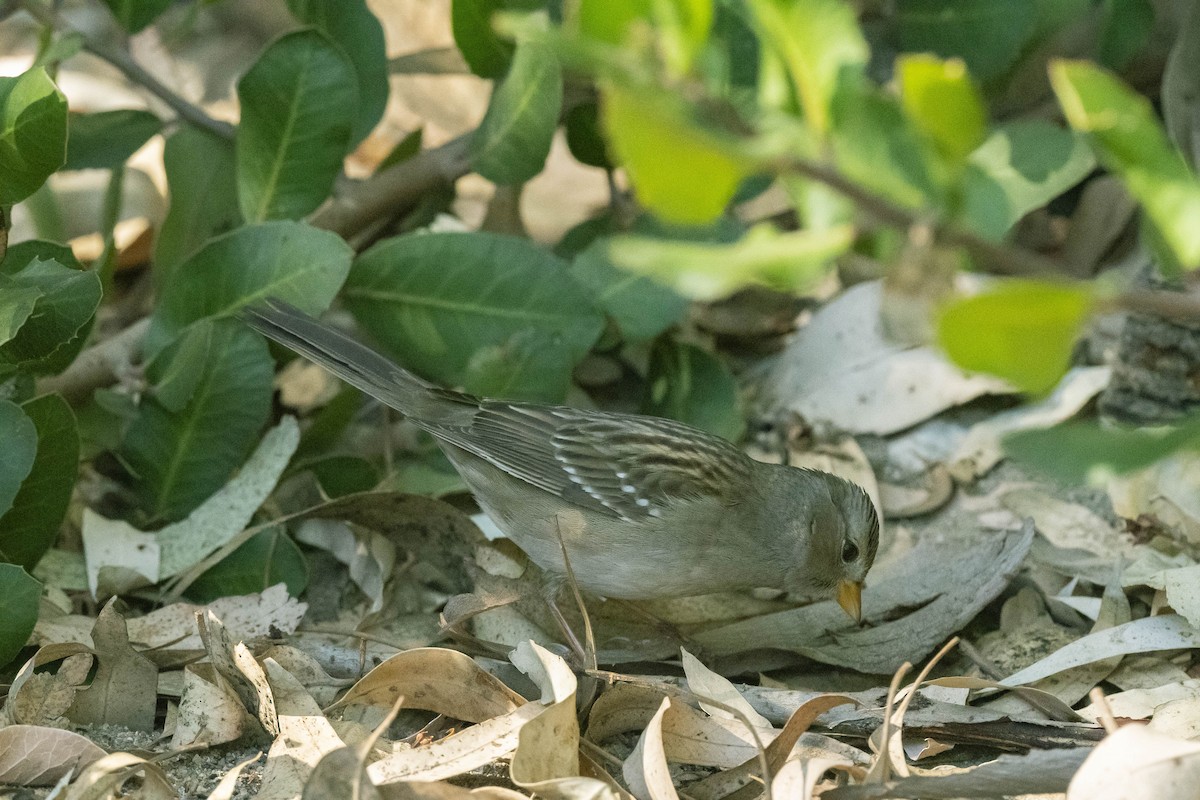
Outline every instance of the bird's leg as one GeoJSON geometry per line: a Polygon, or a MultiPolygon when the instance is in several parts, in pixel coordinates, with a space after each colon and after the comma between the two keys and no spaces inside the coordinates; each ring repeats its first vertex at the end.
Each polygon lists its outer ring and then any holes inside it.
{"type": "Polygon", "coordinates": [[[561,627],[570,645],[578,657],[583,668],[594,670],[598,668],[594,636],[589,615],[573,571],[559,522],[556,517],[556,531],[563,557],[565,584],[570,587],[583,622],[585,642],[581,644],[558,607],[556,600],[564,583],[562,579],[554,582],[553,592],[549,598],[548,603],[552,614],[561,627]]]}

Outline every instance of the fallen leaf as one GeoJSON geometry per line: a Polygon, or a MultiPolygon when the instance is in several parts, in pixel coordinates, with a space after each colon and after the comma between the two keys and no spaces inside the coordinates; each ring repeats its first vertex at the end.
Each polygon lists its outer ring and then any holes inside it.
{"type": "Polygon", "coordinates": [[[0,783],[19,786],[48,786],[104,757],[105,751],[83,736],[70,731],[53,728],[18,724],[0,728],[0,783]]]}
{"type": "Polygon", "coordinates": [[[1085,761],[1072,779],[1067,790],[1067,800],[1091,800],[1102,797],[1106,800],[1182,800],[1196,798],[1196,788],[1200,783],[1200,744],[1174,739],[1140,725],[1128,725],[1120,728],[1099,744],[1085,761]]]}

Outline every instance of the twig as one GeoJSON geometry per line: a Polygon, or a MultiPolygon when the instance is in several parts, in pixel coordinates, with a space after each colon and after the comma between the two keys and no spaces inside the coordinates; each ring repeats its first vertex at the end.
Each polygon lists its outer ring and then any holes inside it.
{"type": "Polygon", "coordinates": [[[316,211],[308,220],[313,226],[331,231],[347,239],[356,234],[382,215],[394,213],[414,204],[433,189],[450,184],[469,171],[467,155],[469,138],[467,134],[397,164],[356,185],[316,211]]]}
{"type": "Polygon", "coordinates": [[[114,66],[133,82],[141,86],[157,97],[183,119],[224,139],[233,139],[235,129],[228,123],[214,119],[197,106],[184,99],[159,81],[122,50],[110,47],[94,35],[72,28],[38,0],[20,0],[20,6],[44,25],[79,36],[85,49],[114,66]]]}
{"type": "Polygon", "coordinates": [[[71,403],[87,399],[95,389],[111,385],[124,368],[135,363],[140,355],[142,340],[149,325],[149,318],[143,318],[110,338],[83,351],[62,373],[40,379],[37,386],[39,393],[58,392],[71,403]]]}

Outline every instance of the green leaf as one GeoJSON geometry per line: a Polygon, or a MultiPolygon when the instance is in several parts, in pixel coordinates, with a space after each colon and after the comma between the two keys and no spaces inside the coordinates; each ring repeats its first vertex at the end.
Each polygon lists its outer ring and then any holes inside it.
{"type": "Polygon", "coordinates": [[[362,407],[362,395],[360,390],[345,384],[340,391],[311,417],[309,424],[303,432],[296,454],[296,461],[322,456],[332,449],[362,407]]]}
{"type": "Polygon", "coordinates": [[[170,6],[172,0],[103,0],[124,29],[131,33],[136,33],[142,30],[150,24],[170,6]]]}
{"type": "Polygon", "coordinates": [[[1036,33],[1039,0],[1006,0],[1000,3],[993,0],[906,0],[895,7],[900,49],[907,52],[931,52],[943,58],[959,57],[965,61],[971,74],[986,84],[1000,78],[1014,66],[1026,45],[1036,33]]]}
{"type": "MultiPolygon", "coordinates": [[[[1147,42],[1154,28],[1155,12],[1153,4],[1148,0],[1111,0],[1107,2],[1108,14],[1101,37],[1098,60],[1106,67],[1118,71],[1123,70],[1147,42]]],[[[1164,85],[1163,95],[1167,93],[1164,85]]],[[[1197,17],[1193,10],[1192,17],[1197,17]]]]}
{"type": "Polygon", "coordinates": [[[195,602],[204,603],[224,597],[257,593],[281,582],[285,583],[290,596],[299,597],[308,584],[308,565],[299,548],[285,532],[282,526],[273,526],[258,533],[196,579],[188,588],[187,597],[195,602]]]}
{"type": "Polygon", "coordinates": [[[735,152],[730,144],[701,128],[689,118],[678,98],[656,90],[627,88],[610,85],[603,89],[603,123],[612,152],[625,167],[643,205],[669,222],[696,225],[710,222],[722,213],[741,183],[753,170],[747,160],[735,152]]]}
{"type": "Polygon", "coordinates": [[[223,485],[246,456],[270,414],[274,365],[263,338],[235,320],[204,320],[190,327],[185,334],[152,359],[145,374],[152,387],[182,367],[196,371],[199,376],[187,401],[181,406],[175,396],[172,410],[157,400],[152,391],[143,399],[138,416],[128,428],[120,453],[136,479],[132,484],[143,511],[153,520],[178,521],[223,485]],[[181,353],[191,359],[183,366],[174,362],[181,353]],[[193,346],[192,339],[199,340],[201,346],[193,346]]]}
{"type": "Polygon", "coordinates": [[[1131,193],[1143,206],[1154,227],[1181,264],[1190,269],[1200,266],[1200,197],[1200,183],[1168,140],[1148,100],[1125,85],[1115,76],[1088,62],[1056,61],[1050,67],[1051,83],[1071,127],[1089,134],[1103,164],[1119,175],[1131,193]]]}
{"type": "Polygon", "coordinates": [[[199,319],[231,316],[247,304],[275,296],[311,313],[318,313],[326,308],[341,286],[350,267],[352,251],[339,236],[301,223],[278,221],[243,227],[213,239],[178,268],[172,281],[165,285],[144,344],[147,353],[153,355],[188,325],[199,319]]]}
{"type": "Polygon", "coordinates": [[[377,173],[397,164],[405,161],[421,152],[424,128],[416,128],[404,137],[394,146],[389,154],[381,161],[376,170],[377,173]]]}
{"type": "Polygon", "coordinates": [[[722,298],[750,284],[763,284],[784,290],[802,292],[814,286],[826,273],[833,259],[847,250],[853,241],[853,229],[848,226],[780,233],[767,224],[755,227],[739,241],[731,244],[712,244],[662,240],[636,236],[615,237],[609,246],[608,257],[618,267],[653,278],[694,300],[709,301],[722,298]]]}
{"type": "Polygon", "coordinates": [[[429,233],[396,237],[377,244],[357,259],[346,283],[343,299],[365,329],[415,371],[445,385],[463,386],[472,361],[483,348],[520,348],[532,335],[549,334],[556,345],[550,352],[515,367],[510,379],[514,397],[560,400],[574,365],[585,355],[602,330],[603,320],[584,288],[566,274],[565,263],[526,240],[484,233],[429,233]],[[557,375],[549,387],[528,378],[532,372],[544,376],[549,368],[557,375]]]}
{"type": "Polygon", "coordinates": [[[165,171],[170,194],[170,203],[157,237],[154,260],[159,286],[168,285],[175,268],[213,236],[227,232],[243,224],[238,204],[234,148],[232,143],[206,131],[190,126],[183,126],[166,140],[163,157],[165,171]]]}
{"type": "Polygon", "coordinates": [[[966,369],[998,375],[1025,391],[1040,394],[1052,389],[1068,367],[1073,346],[1096,300],[1087,286],[1023,280],[1005,280],[984,293],[950,302],[940,313],[937,328],[938,342],[954,362],[966,369]]]}
{"type": "Polygon", "coordinates": [[[452,0],[451,13],[451,25],[455,42],[472,72],[484,78],[500,78],[507,70],[514,51],[513,44],[499,37],[492,28],[491,19],[493,13],[505,7],[503,0],[452,0]]]}
{"type": "Polygon", "coordinates": [[[926,54],[902,56],[897,62],[896,75],[900,90],[902,105],[910,118],[932,140],[939,151],[951,164],[960,165],[983,141],[987,131],[986,111],[979,91],[967,73],[964,62],[958,58],[943,60],[926,54]]]}
{"type": "Polygon", "coordinates": [[[571,153],[577,160],[586,165],[606,169],[612,169],[604,143],[600,128],[600,120],[598,103],[590,102],[577,105],[568,112],[565,119],[566,140],[571,153]]]}
{"type": "Polygon", "coordinates": [[[0,564],[0,667],[6,666],[13,661],[29,639],[37,622],[42,584],[26,573],[21,567],[11,564],[0,564]]]}
{"type": "Polygon", "coordinates": [[[20,284],[0,272],[0,347],[12,340],[31,315],[37,302],[43,295],[42,291],[36,286],[20,284]]]}
{"type": "Polygon", "coordinates": [[[326,496],[330,498],[335,498],[347,495],[372,490],[379,482],[379,475],[373,465],[364,459],[346,455],[334,455],[316,459],[302,466],[312,472],[326,496]]]}
{"type": "Polygon", "coordinates": [[[0,177],[0,206],[14,204],[34,193],[65,161],[67,134],[67,105],[66,100],[44,69],[39,67],[30,70],[15,78],[0,77],[0,177]]]}
{"type": "Polygon", "coordinates": [[[808,126],[819,137],[824,138],[830,131],[832,102],[838,85],[839,75],[846,69],[857,72],[864,68],[869,56],[868,46],[860,31],[853,8],[841,0],[750,0],[749,4],[764,43],[775,52],[784,65],[798,98],[808,126]]]}
{"type": "Polygon", "coordinates": [[[71,170],[86,169],[114,169],[122,165],[153,136],[160,131],[162,124],[155,114],[142,110],[125,109],[87,114],[70,114],[68,124],[69,134],[65,169],[71,170]]]}
{"type": "Polygon", "coordinates": [[[522,183],[539,173],[543,168],[557,125],[562,102],[562,74],[556,54],[544,44],[526,40],[518,46],[509,72],[495,90],[484,118],[471,140],[471,159],[475,170],[489,180],[501,185],[522,183]]]}
{"type": "Polygon", "coordinates": [[[20,406],[7,400],[0,399],[0,442],[3,442],[4,457],[0,462],[0,514],[4,514],[10,509],[22,483],[28,476],[35,460],[37,452],[37,428],[20,406]]]}
{"type": "Polygon", "coordinates": [[[328,196],[351,141],[352,128],[358,109],[357,75],[353,64],[338,46],[316,29],[304,29],[283,35],[270,44],[237,85],[242,114],[235,141],[239,203],[244,218],[252,222],[283,218],[296,219],[312,211],[328,196]]]}
{"type": "MultiPolygon", "coordinates": [[[[18,271],[9,275],[9,281],[18,288],[37,290],[40,294],[32,313],[13,339],[0,346],[0,364],[10,364],[31,372],[42,373],[59,371],[67,366],[82,346],[82,336],[100,302],[102,291],[99,276],[93,272],[72,269],[52,260],[34,259],[18,271]]],[[[6,256],[4,272],[10,263],[6,256]]]]}
{"type": "Polygon", "coordinates": [[[641,408],[642,413],[678,420],[735,442],[744,432],[745,422],[740,410],[736,382],[724,363],[711,354],[693,345],[675,342],[665,337],[657,341],[651,353],[647,379],[647,390],[641,408]]]}
{"type": "Polygon", "coordinates": [[[1069,484],[1101,483],[1111,474],[1121,474],[1144,468],[1176,452],[1200,449],[1200,418],[1193,416],[1175,426],[1157,429],[1136,429],[1117,427],[1103,427],[1091,422],[1070,422],[1049,428],[1022,431],[1006,435],[1003,440],[1003,448],[1007,454],[1069,484]]]}
{"type": "Polygon", "coordinates": [[[0,561],[15,563],[31,570],[56,540],[74,488],[78,470],[80,441],[74,414],[64,399],[56,394],[48,394],[23,403],[21,407],[37,431],[37,452],[28,476],[22,484],[7,513],[0,513],[0,561]]]}
{"type": "Polygon", "coordinates": [[[644,46],[644,29],[652,26],[656,34],[655,47],[673,73],[679,75],[685,73],[706,41],[713,22],[713,0],[581,0],[576,6],[572,23],[575,30],[585,37],[611,45],[620,46],[629,44],[631,39],[638,45],[644,46]]]}
{"type": "Polygon", "coordinates": [[[295,17],[305,24],[314,26],[339,45],[352,62],[357,77],[358,105],[350,140],[353,145],[364,139],[381,119],[387,103],[389,91],[388,65],[383,27],[363,0],[288,0],[288,6],[295,17]]]}
{"type": "Polygon", "coordinates": [[[1078,183],[1094,169],[1096,159],[1082,136],[1042,120],[1024,120],[1001,126],[969,157],[972,168],[965,175],[965,215],[975,229],[994,239],[1000,238],[1028,212],[1043,206],[1078,183]]]}
{"type": "Polygon", "coordinates": [[[626,339],[634,341],[650,340],[681,320],[688,309],[689,301],[672,289],[647,277],[615,267],[608,257],[609,241],[601,240],[594,243],[576,257],[568,272],[592,292],[596,302],[616,323],[626,339]]]}
{"type": "Polygon", "coordinates": [[[925,139],[901,110],[896,99],[862,82],[856,80],[843,83],[835,97],[833,106],[834,130],[831,139],[837,165],[847,177],[906,207],[936,206],[941,202],[942,190],[936,175],[936,157],[925,139]]]}

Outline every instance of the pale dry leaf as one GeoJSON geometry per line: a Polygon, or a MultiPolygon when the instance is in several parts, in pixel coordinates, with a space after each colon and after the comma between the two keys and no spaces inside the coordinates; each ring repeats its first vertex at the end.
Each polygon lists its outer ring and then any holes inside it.
{"type": "Polygon", "coordinates": [[[710,670],[686,649],[681,648],[682,663],[688,687],[699,699],[701,707],[711,716],[746,724],[756,729],[773,729],[771,723],[759,714],[741,695],[730,681],[710,670]],[[704,702],[707,700],[717,701],[717,705],[704,702]]]}
{"type": "Polygon", "coordinates": [[[1152,688],[1170,683],[1183,682],[1190,678],[1184,666],[1162,657],[1151,655],[1135,655],[1123,659],[1121,665],[1107,677],[1107,681],[1122,691],[1152,688]]]}
{"type": "Polygon", "coordinates": [[[75,723],[97,725],[110,724],[141,731],[153,731],[157,698],[155,693],[146,689],[156,685],[158,670],[154,663],[130,645],[126,621],[114,608],[114,601],[110,601],[101,611],[96,621],[92,635],[99,664],[90,685],[77,693],[67,716],[75,723]]]}
{"type": "Polygon", "coordinates": [[[520,729],[530,720],[542,713],[545,707],[539,703],[527,703],[506,714],[486,720],[430,744],[396,753],[373,763],[367,771],[377,786],[401,781],[437,781],[470,771],[510,755],[518,746],[520,729]]]}
{"type": "Polygon", "coordinates": [[[807,759],[791,759],[773,777],[771,783],[771,800],[812,800],[817,785],[823,775],[831,769],[848,768],[854,766],[845,759],[825,757],[807,759]]]}
{"type": "Polygon", "coordinates": [[[284,416],[275,427],[268,431],[235,476],[182,520],[165,527],[155,534],[162,548],[160,575],[163,579],[175,576],[199,563],[202,559],[243,531],[253,515],[273,490],[299,444],[299,428],[295,417],[284,416]]]}
{"type": "Polygon", "coordinates": [[[1200,632],[1182,617],[1175,614],[1139,619],[1082,637],[1035,663],[1013,674],[1000,682],[1007,686],[1024,685],[1077,666],[1091,663],[1116,656],[1176,649],[1200,647],[1200,632]]]}
{"type": "Polygon", "coordinates": [[[1115,476],[1108,480],[1107,490],[1115,512],[1124,519],[1135,519],[1144,516],[1150,517],[1193,544],[1200,543],[1200,492],[1196,491],[1196,475],[1200,470],[1200,452],[1181,451],[1167,456],[1146,469],[1122,476],[1115,476]]]}
{"type": "Polygon", "coordinates": [[[348,800],[378,800],[383,796],[366,775],[359,755],[353,748],[345,747],[328,753],[323,757],[306,780],[301,800],[326,800],[330,798],[344,798],[348,800]]]}
{"type": "Polygon", "coordinates": [[[257,719],[268,736],[273,737],[280,733],[273,694],[265,671],[242,641],[235,641],[217,616],[210,610],[197,614],[196,622],[206,651],[215,670],[220,674],[239,697],[244,707],[257,719]]]}
{"type": "Polygon", "coordinates": [[[405,707],[423,709],[468,722],[480,722],[510,713],[526,703],[525,699],[478,665],[473,659],[461,652],[442,648],[418,648],[396,654],[373,669],[351,687],[333,708],[338,708],[356,704],[374,705],[389,708],[401,697],[405,698],[405,707]]]}
{"type": "Polygon", "coordinates": [[[368,613],[376,613],[383,608],[385,599],[384,584],[391,575],[396,563],[396,547],[387,538],[370,531],[356,532],[344,522],[326,519],[309,519],[299,522],[293,534],[298,542],[328,552],[341,563],[346,565],[351,579],[370,601],[368,613]]]}
{"type": "Polygon", "coordinates": [[[1200,565],[1194,565],[1167,571],[1164,576],[1164,587],[1168,604],[1195,627],[1200,627],[1200,565]]]}
{"type": "MultiPolygon", "coordinates": [[[[1158,709],[1172,702],[1183,700],[1200,701],[1200,680],[1190,679],[1182,682],[1167,684],[1158,687],[1132,690],[1106,695],[1104,701],[1114,717],[1125,719],[1145,720],[1156,714],[1158,709]]],[[[1079,714],[1085,718],[1096,722],[1104,712],[1101,707],[1094,703],[1080,709],[1079,714]]]]}
{"type": "Polygon", "coordinates": [[[243,770],[260,759],[264,755],[260,752],[237,764],[223,775],[206,800],[231,800],[237,788],[237,782],[243,770]]]}
{"type": "Polygon", "coordinates": [[[241,640],[249,640],[280,634],[294,634],[308,606],[289,595],[285,584],[279,583],[258,593],[239,596],[221,597],[206,605],[176,603],[143,616],[129,620],[130,640],[150,649],[187,650],[200,650],[203,646],[195,622],[195,613],[207,609],[222,620],[231,637],[241,640]]]}
{"type": "Polygon", "coordinates": [[[327,672],[319,661],[304,651],[290,645],[274,645],[262,653],[262,658],[270,657],[300,681],[312,695],[315,701],[323,708],[332,704],[341,692],[356,682],[351,678],[334,678],[327,672]]]}
{"type": "Polygon", "coordinates": [[[0,783],[18,786],[51,786],[63,777],[84,768],[106,755],[105,751],[86,738],[74,732],[61,729],[18,724],[0,728],[0,783]]]}
{"type": "Polygon", "coordinates": [[[65,800],[106,800],[117,792],[131,778],[140,775],[141,781],[138,797],[144,800],[175,800],[178,794],[157,764],[129,753],[119,752],[107,755],[91,763],[68,788],[65,800]]]}
{"type": "Polygon", "coordinates": [[[171,741],[172,748],[178,749],[197,744],[213,746],[233,741],[241,737],[247,728],[246,724],[248,713],[237,695],[209,664],[192,664],[184,668],[183,675],[183,684],[176,722],[171,741]]]}
{"type": "Polygon", "coordinates": [[[300,795],[311,772],[324,755],[345,746],[319,707],[300,683],[273,660],[265,659],[264,665],[275,701],[280,734],[275,738],[269,751],[260,789],[256,796],[260,800],[292,800],[300,795]]]}
{"type": "Polygon", "coordinates": [[[1150,721],[1148,727],[1155,732],[1178,739],[1196,740],[1200,738],[1200,696],[1190,696],[1167,702],[1155,708],[1153,717],[1150,721]]]}
{"type": "Polygon", "coordinates": [[[1194,800],[1200,781],[1200,744],[1171,738],[1140,725],[1126,725],[1111,734],[1095,748],[1072,779],[1067,790],[1067,800],[1090,800],[1101,797],[1112,800],[1194,800]]]}
{"type": "Polygon", "coordinates": [[[672,782],[664,748],[662,730],[663,718],[672,704],[671,699],[664,697],[658,709],[641,735],[632,753],[625,759],[622,770],[625,781],[633,795],[640,800],[678,800],[678,795],[672,782]]]}
{"type": "Polygon", "coordinates": [[[1058,548],[1084,550],[1105,558],[1114,560],[1133,554],[1134,542],[1132,536],[1118,530],[1094,512],[1081,505],[1060,499],[1038,489],[1018,488],[1005,493],[999,498],[1002,505],[1019,516],[1032,518],[1038,532],[1058,548]]]}
{"type": "Polygon", "coordinates": [[[4,724],[19,724],[38,725],[62,722],[64,716],[74,701],[77,690],[85,681],[94,662],[94,653],[89,647],[76,643],[46,644],[23,664],[13,679],[2,714],[4,724]],[[56,672],[35,672],[38,668],[60,660],[64,663],[56,672]]]}
{"type": "Polygon", "coordinates": [[[946,409],[986,394],[1007,394],[1013,391],[1006,383],[990,376],[965,374],[932,347],[911,347],[888,340],[880,323],[881,282],[875,280],[852,287],[821,308],[806,327],[801,329],[763,382],[763,402],[769,412],[793,411],[812,423],[825,424],[853,433],[888,434],[903,430],[946,409]]]}
{"type": "Polygon", "coordinates": [[[81,552],[64,550],[59,548],[50,548],[33,568],[32,575],[48,587],[68,592],[91,590],[88,578],[86,560],[81,552]]]}
{"type": "Polygon", "coordinates": [[[160,544],[155,534],[142,532],[122,520],[110,520],[87,508],[83,511],[81,531],[89,592],[93,598],[124,594],[132,590],[157,583],[160,577],[160,544]]]}
{"type": "Polygon", "coordinates": [[[1035,749],[1024,755],[1007,754],[973,768],[946,768],[941,775],[924,774],[878,784],[835,787],[821,794],[822,800],[882,800],[886,798],[922,798],[928,800],[953,800],[959,798],[994,798],[999,796],[1052,794],[1063,792],[1074,774],[1089,753],[1088,748],[1035,749]]]}
{"type": "Polygon", "coordinates": [[[1111,366],[1073,367],[1061,380],[1050,396],[1038,402],[1000,413],[971,427],[950,458],[950,473],[961,482],[971,482],[988,473],[1004,456],[1001,440],[1005,435],[1019,431],[1049,427],[1073,417],[1094,397],[1107,386],[1111,379],[1111,366]]]}

